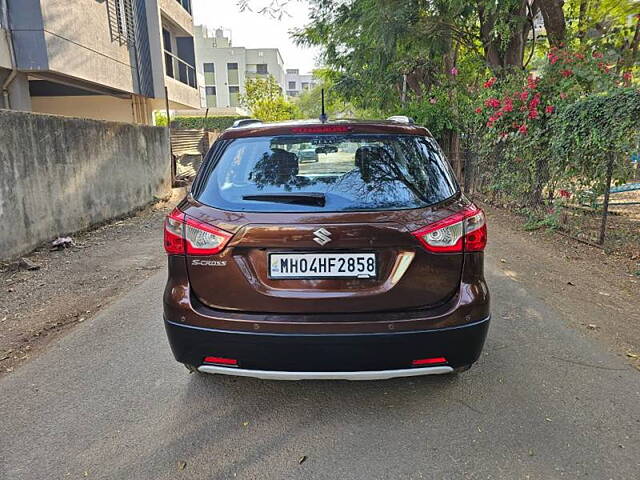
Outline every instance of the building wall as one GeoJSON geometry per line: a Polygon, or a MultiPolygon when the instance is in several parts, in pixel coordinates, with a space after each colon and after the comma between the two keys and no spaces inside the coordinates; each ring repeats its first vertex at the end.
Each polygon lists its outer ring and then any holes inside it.
{"type": "Polygon", "coordinates": [[[25,71],[36,72],[54,71],[72,77],[126,92],[134,92],[134,79],[136,75],[136,67],[128,47],[113,39],[109,27],[108,2],[91,0],[9,0],[11,17],[18,68],[25,71]]]}
{"type": "MultiPolygon", "coordinates": [[[[29,91],[29,85],[26,74],[21,73],[17,73],[10,85],[8,89],[11,106],[10,104],[11,109],[22,111],[32,111],[31,99],[29,91]]],[[[0,68],[0,84],[4,83],[4,82],[10,74],[12,70],[0,68]]],[[[4,104],[4,100],[3,96],[0,96],[0,108],[8,108],[4,104]]]]}
{"type": "Polygon", "coordinates": [[[205,80],[205,86],[216,87],[216,105],[208,105],[209,108],[226,109],[234,107],[230,98],[229,86],[237,86],[241,95],[245,92],[245,83],[248,77],[254,77],[259,76],[256,71],[256,64],[267,64],[268,74],[274,76],[284,92],[285,88],[284,62],[278,50],[269,48],[261,49],[247,49],[243,47],[236,47],[230,46],[229,38],[223,35],[221,30],[214,32],[208,31],[204,26],[194,26],[194,36],[196,49],[197,67],[198,71],[204,76],[204,63],[211,63],[215,64],[215,84],[205,80]],[[238,80],[236,84],[230,84],[227,67],[228,63],[238,63],[238,80]]]}
{"type": "MultiPolygon", "coordinates": [[[[40,98],[32,102],[36,111],[41,106],[46,105],[45,113],[63,112],[67,115],[130,121],[130,110],[122,108],[122,94],[136,95],[140,94],[156,100],[148,104],[153,108],[165,109],[165,85],[167,85],[171,108],[197,108],[201,106],[200,91],[166,77],[162,41],[162,27],[170,24],[174,37],[193,38],[193,17],[175,0],[132,0],[132,15],[139,35],[136,44],[126,45],[126,30],[118,31],[114,10],[115,0],[8,0],[18,69],[37,78],[51,80],[105,95],[104,100],[99,102],[105,111],[88,110],[85,104],[64,104],[62,100],[53,96],[47,101],[40,98]],[[113,112],[128,112],[121,117],[113,118],[113,112]]],[[[0,63],[3,58],[3,44],[0,38],[0,63]]],[[[19,103],[24,107],[30,106],[22,100],[13,103],[19,103]]]]}
{"type": "MultiPolygon", "coordinates": [[[[7,41],[7,32],[0,24],[0,68],[8,69],[12,68],[12,64],[10,52],[9,45],[7,41]]],[[[0,19],[1,22],[1,16],[0,19]]]]}
{"type": "Polygon", "coordinates": [[[107,96],[36,96],[31,99],[33,110],[40,113],[78,117],[101,120],[127,122],[134,123],[133,107],[132,99],[125,99],[107,96]]]}
{"type": "Polygon", "coordinates": [[[170,192],[170,168],[167,131],[163,128],[0,110],[0,222],[12,228],[0,229],[0,257],[9,258],[27,252],[43,242],[64,234],[69,234],[113,218],[127,214],[170,192]]]}
{"type": "Polygon", "coordinates": [[[318,80],[311,74],[286,73],[285,78],[285,82],[287,95],[292,96],[298,96],[304,91],[303,84],[308,85],[308,89],[312,88],[318,84],[318,80]],[[295,88],[291,88],[292,86],[290,82],[295,82],[295,88]]]}

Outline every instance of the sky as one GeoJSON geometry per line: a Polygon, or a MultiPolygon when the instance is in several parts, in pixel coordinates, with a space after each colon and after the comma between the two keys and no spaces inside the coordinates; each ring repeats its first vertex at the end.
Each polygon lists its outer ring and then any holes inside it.
{"type": "MultiPolygon", "coordinates": [[[[237,0],[192,0],[194,23],[198,25],[203,24],[211,28],[217,28],[222,27],[232,32],[231,37],[233,46],[250,48],[278,48],[284,60],[286,68],[299,68],[301,73],[308,73],[315,68],[318,50],[298,47],[293,42],[288,33],[291,29],[304,26],[308,21],[308,7],[305,1],[291,1],[286,7],[287,15],[283,15],[282,20],[274,19],[265,14],[254,13],[247,11],[241,12],[237,0]]],[[[250,4],[256,10],[265,5],[271,3],[270,0],[251,0],[250,4]]]]}

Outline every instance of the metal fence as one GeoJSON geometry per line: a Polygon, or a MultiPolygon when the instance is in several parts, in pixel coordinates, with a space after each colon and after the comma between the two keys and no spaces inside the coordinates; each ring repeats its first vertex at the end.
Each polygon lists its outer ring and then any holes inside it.
{"type": "MultiPolygon", "coordinates": [[[[465,152],[460,156],[461,166],[458,176],[464,192],[470,198],[486,202],[496,206],[509,208],[523,215],[525,230],[551,229],[583,242],[634,255],[640,252],[640,170],[633,156],[629,161],[630,173],[628,181],[622,185],[610,184],[609,193],[599,194],[585,187],[580,187],[568,182],[545,189],[543,206],[536,209],[530,208],[518,197],[518,193],[496,182],[497,173],[494,166],[483,160],[473,152],[465,152]]],[[[451,166],[456,169],[455,161],[451,166]]]]}

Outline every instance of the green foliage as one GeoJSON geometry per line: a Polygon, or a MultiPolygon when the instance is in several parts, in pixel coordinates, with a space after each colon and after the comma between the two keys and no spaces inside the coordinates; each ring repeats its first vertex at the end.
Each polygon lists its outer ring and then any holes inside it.
{"type": "MultiPolygon", "coordinates": [[[[171,128],[186,129],[200,129],[204,128],[206,130],[224,130],[231,127],[236,120],[247,118],[247,116],[214,116],[205,117],[199,116],[176,117],[171,120],[171,128]]],[[[166,115],[164,115],[164,124],[155,123],[160,126],[166,126],[166,115]]],[[[156,117],[156,122],[158,122],[158,117],[156,117]]]]}
{"type": "Polygon", "coordinates": [[[299,118],[303,118],[307,119],[314,118],[319,118],[322,110],[322,89],[325,89],[325,111],[330,118],[349,118],[357,116],[357,110],[349,103],[344,101],[343,97],[336,93],[332,80],[330,75],[326,75],[325,71],[321,70],[314,71],[314,76],[319,77],[322,81],[313,88],[302,93],[298,98],[294,100],[298,111],[299,118]]]}
{"type": "MultiPolygon", "coordinates": [[[[546,63],[541,65],[537,75],[514,74],[498,79],[491,79],[484,84],[477,109],[479,120],[486,123],[480,130],[481,143],[480,156],[486,171],[491,171],[489,184],[493,192],[521,204],[541,206],[545,191],[548,198],[553,198],[556,190],[563,189],[579,193],[580,188],[593,188],[602,184],[602,170],[593,166],[594,157],[588,158],[577,146],[583,142],[583,133],[573,138],[568,131],[560,127],[558,117],[574,109],[577,102],[603,95],[615,94],[626,81],[610,67],[605,54],[583,50],[553,49],[548,52],[546,63]],[[576,143],[570,148],[565,145],[566,156],[560,156],[554,144],[561,140],[565,142],[570,138],[576,139],[576,143]]],[[[619,137],[611,136],[613,150],[624,151],[624,146],[618,142],[619,137]]],[[[618,123],[617,115],[610,115],[603,119],[609,123],[609,128],[618,123]]],[[[594,128],[601,128],[594,119],[594,128]]],[[[585,129],[590,120],[585,117],[585,129]]]]}
{"type": "MultiPolygon", "coordinates": [[[[461,150],[473,151],[474,173],[481,175],[477,187],[500,199],[539,211],[557,195],[580,197],[602,188],[602,154],[585,139],[585,155],[579,146],[586,131],[572,137],[565,116],[578,111],[574,104],[597,97],[612,97],[612,105],[622,101],[617,92],[632,87],[638,69],[640,18],[635,0],[567,0],[561,9],[562,2],[527,2],[519,0],[465,2],[461,0],[311,0],[310,24],[294,33],[298,43],[320,47],[326,68],[322,75],[331,85],[331,103],[337,99],[369,117],[384,117],[394,114],[407,114],[430,129],[450,155],[454,168],[461,174],[461,150]],[[531,35],[532,20],[539,17],[543,6],[546,31],[552,39],[531,35]],[[557,144],[564,127],[568,135],[561,148],[557,144]]],[[[606,137],[613,142],[608,146],[621,157],[628,149],[632,132],[626,137],[615,132],[606,137]]],[[[319,92],[310,92],[299,104],[307,116],[318,116],[311,106],[319,103],[319,92]]],[[[594,121],[594,127],[608,133],[618,122],[614,110],[607,110],[607,128],[594,121]]],[[[622,159],[613,177],[623,179],[622,159]]]]}
{"type": "Polygon", "coordinates": [[[527,216],[527,220],[524,225],[524,230],[529,231],[533,231],[538,230],[543,228],[547,228],[553,230],[559,229],[560,225],[556,212],[548,213],[542,217],[538,217],[537,212],[530,212],[527,216]]]}
{"type": "Polygon", "coordinates": [[[601,94],[596,94],[577,101],[563,109],[553,120],[551,126],[554,133],[551,143],[553,155],[553,162],[558,172],[570,177],[581,179],[583,184],[593,183],[597,191],[603,191],[607,167],[610,159],[615,159],[613,174],[614,181],[624,182],[629,172],[626,159],[637,147],[640,136],[640,91],[630,88],[624,88],[601,94]]]}
{"type": "Polygon", "coordinates": [[[157,126],[166,127],[167,125],[167,117],[166,113],[157,111],[154,114],[155,125],[157,126]]]}
{"type": "Polygon", "coordinates": [[[245,93],[240,100],[242,104],[251,112],[253,117],[265,121],[276,121],[289,120],[297,117],[297,111],[295,105],[284,98],[281,88],[273,76],[270,75],[265,78],[249,78],[245,83],[245,93]]]}

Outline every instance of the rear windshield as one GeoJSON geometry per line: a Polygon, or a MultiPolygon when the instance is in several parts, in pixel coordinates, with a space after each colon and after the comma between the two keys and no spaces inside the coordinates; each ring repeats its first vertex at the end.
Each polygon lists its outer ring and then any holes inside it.
{"type": "Polygon", "coordinates": [[[346,134],[342,135],[281,136],[244,138],[232,141],[223,152],[201,189],[198,198],[200,202],[223,210],[265,212],[394,210],[420,208],[442,202],[457,193],[458,187],[448,165],[434,139],[415,136],[346,134]]]}

